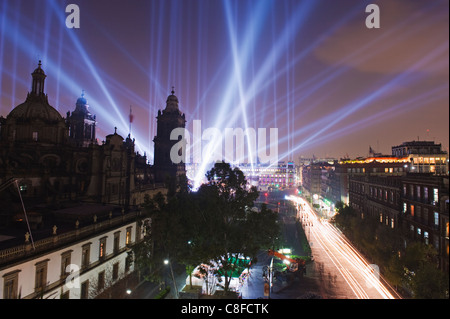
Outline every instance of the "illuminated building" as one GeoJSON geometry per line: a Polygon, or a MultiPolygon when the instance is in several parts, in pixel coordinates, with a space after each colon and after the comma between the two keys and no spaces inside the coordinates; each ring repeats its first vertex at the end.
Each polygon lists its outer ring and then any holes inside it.
{"type": "Polygon", "coordinates": [[[449,267],[448,263],[449,259],[449,177],[436,175],[424,174],[408,174],[402,178],[401,201],[401,211],[405,230],[409,233],[409,236],[428,245],[432,245],[439,254],[440,266],[441,270],[449,271],[449,267]]]}
{"type": "Polygon", "coordinates": [[[448,271],[448,219],[449,203],[448,196],[449,192],[447,168],[447,153],[441,150],[441,146],[430,142],[406,142],[399,146],[393,147],[393,156],[386,156],[372,157],[340,161],[338,166],[347,171],[348,181],[349,204],[361,217],[368,216],[374,217],[381,223],[388,227],[406,232],[410,238],[433,246],[439,254],[440,269],[448,271]]]}
{"type": "Polygon", "coordinates": [[[260,190],[271,190],[292,188],[298,186],[297,168],[293,162],[280,162],[276,165],[262,164],[253,165],[247,164],[240,164],[239,169],[245,174],[247,181],[250,185],[255,186],[260,190]]]}
{"type": "Polygon", "coordinates": [[[411,165],[410,168],[410,172],[441,174],[448,174],[448,152],[442,151],[441,144],[436,144],[432,141],[411,141],[409,142],[405,142],[398,146],[392,146],[392,154],[395,156],[408,156],[411,165]]]}
{"type": "MultiPolygon", "coordinates": [[[[319,197],[326,198],[330,199],[331,190],[331,186],[332,176],[336,176],[332,173],[335,169],[334,162],[328,161],[330,162],[313,162],[308,165],[304,165],[302,168],[302,188],[312,197],[319,197]]],[[[337,188],[333,188],[336,190],[337,188]]]]}
{"type": "Polygon", "coordinates": [[[312,199],[314,195],[318,195],[315,202],[319,203],[318,198],[333,203],[340,201],[352,207],[361,218],[371,216],[387,227],[407,233],[409,238],[420,241],[433,246],[439,254],[440,269],[448,271],[449,245],[449,221],[448,154],[441,149],[441,145],[428,141],[411,141],[392,147],[392,155],[381,155],[350,159],[345,159],[331,163],[318,163],[312,162],[302,167],[302,187],[308,192],[312,199]]]}
{"type": "Polygon", "coordinates": [[[321,195],[322,185],[322,173],[323,163],[313,163],[303,167],[302,172],[302,179],[303,177],[302,184],[303,188],[309,192],[312,197],[314,194],[321,195]]]}
{"type": "Polygon", "coordinates": [[[405,162],[407,164],[407,158],[386,157],[380,157],[380,159],[374,158],[369,158],[364,160],[341,162],[342,167],[347,170],[348,178],[348,191],[349,205],[354,208],[361,218],[365,216],[375,216],[382,223],[391,228],[397,228],[399,225],[401,177],[406,174],[405,162]]]}

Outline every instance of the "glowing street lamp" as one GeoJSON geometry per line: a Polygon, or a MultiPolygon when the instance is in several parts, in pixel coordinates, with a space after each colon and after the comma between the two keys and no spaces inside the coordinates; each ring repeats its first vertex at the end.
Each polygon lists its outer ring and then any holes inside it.
{"type": "Polygon", "coordinates": [[[175,298],[178,299],[178,291],[175,278],[173,271],[171,262],[168,260],[170,259],[166,259],[163,261],[164,265],[169,265],[170,270],[173,283],[175,290],[175,298]]]}

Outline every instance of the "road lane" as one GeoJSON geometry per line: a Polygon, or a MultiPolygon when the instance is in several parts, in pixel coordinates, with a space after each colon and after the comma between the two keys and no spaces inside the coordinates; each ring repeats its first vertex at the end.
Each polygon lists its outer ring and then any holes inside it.
{"type": "Polygon", "coordinates": [[[302,223],[306,227],[305,231],[311,246],[315,262],[324,265],[325,270],[323,274],[328,273],[330,277],[337,277],[336,283],[334,288],[335,294],[338,298],[343,297],[353,299],[393,299],[395,298],[390,291],[383,283],[380,277],[377,266],[368,263],[365,259],[352,245],[338,229],[324,220],[319,219],[315,212],[306,201],[299,197],[291,195],[290,199],[296,201],[299,205],[299,212],[298,216],[302,223]]]}

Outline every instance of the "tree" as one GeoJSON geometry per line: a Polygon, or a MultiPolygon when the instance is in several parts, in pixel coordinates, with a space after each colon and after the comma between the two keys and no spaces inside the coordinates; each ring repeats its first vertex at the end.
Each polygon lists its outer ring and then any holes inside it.
{"type": "Polygon", "coordinates": [[[437,256],[437,251],[430,245],[426,245],[420,242],[412,242],[406,249],[404,260],[404,264],[407,271],[407,278],[415,298],[423,299],[424,298],[448,298],[449,283],[448,282],[448,274],[445,273],[438,269],[437,256]]]}
{"type": "Polygon", "coordinates": [[[142,241],[134,246],[133,251],[134,259],[138,269],[143,273],[145,280],[154,281],[161,281],[167,269],[163,261],[168,260],[173,263],[179,261],[182,254],[187,248],[189,225],[186,224],[186,218],[184,215],[184,207],[187,199],[185,193],[176,193],[171,197],[166,197],[160,192],[151,198],[147,196],[144,206],[144,218],[150,218],[150,222],[142,224],[141,227],[144,227],[146,236],[142,241]]]}
{"type": "Polygon", "coordinates": [[[336,208],[337,213],[333,218],[333,220],[344,232],[350,229],[351,227],[352,222],[356,216],[356,213],[352,207],[345,205],[342,201],[338,201],[335,205],[335,210],[336,208]]]}
{"type": "Polygon", "coordinates": [[[395,255],[392,255],[386,267],[385,268],[385,276],[388,281],[396,288],[396,291],[402,285],[404,278],[404,266],[400,258],[397,254],[393,254],[395,255]]]}
{"type": "Polygon", "coordinates": [[[133,249],[136,264],[146,275],[146,279],[155,281],[162,278],[164,268],[163,261],[168,258],[173,262],[186,265],[186,271],[190,274],[197,265],[206,264],[217,268],[221,275],[225,277],[224,288],[227,292],[234,271],[239,269],[237,255],[253,258],[262,247],[267,248],[271,247],[275,238],[279,237],[279,227],[277,223],[277,215],[265,206],[259,211],[255,209],[254,202],[259,195],[255,187],[248,188],[244,174],[238,168],[232,169],[228,163],[216,163],[207,174],[207,182],[201,186],[197,192],[193,192],[187,187],[179,187],[177,192],[164,196],[160,193],[151,198],[146,198],[145,209],[145,216],[151,218],[151,224],[147,225],[146,238],[133,249]]]}
{"type": "Polygon", "coordinates": [[[237,263],[239,254],[245,257],[253,258],[261,247],[270,245],[273,239],[278,236],[279,229],[276,223],[276,215],[265,207],[259,212],[254,209],[254,202],[260,195],[255,187],[247,188],[247,182],[243,173],[237,168],[232,169],[228,163],[218,163],[206,174],[207,182],[200,187],[196,195],[198,202],[200,218],[198,220],[201,226],[194,241],[197,245],[197,249],[201,250],[206,258],[204,262],[220,268],[220,273],[224,278],[224,290],[228,291],[233,272],[239,267],[237,263]]]}
{"type": "Polygon", "coordinates": [[[414,297],[418,299],[448,299],[449,284],[449,280],[448,275],[438,269],[437,269],[436,265],[429,263],[424,263],[417,271],[412,281],[412,286],[414,293],[414,297]]]}

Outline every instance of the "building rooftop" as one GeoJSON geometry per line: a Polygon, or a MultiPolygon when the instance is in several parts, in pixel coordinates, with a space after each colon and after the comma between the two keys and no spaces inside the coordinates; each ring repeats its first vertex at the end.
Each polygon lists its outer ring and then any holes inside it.
{"type": "Polygon", "coordinates": [[[31,211],[27,212],[27,218],[22,214],[16,218],[16,222],[12,225],[6,228],[0,229],[0,250],[24,244],[25,240],[25,235],[28,231],[27,219],[31,229],[32,240],[36,241],[53,236],[53,227],[57,226],[56,233],[61,234],[72,231],[76,229],[77,219],[79,228],[103,221],[109,218],[113,218],[122,214],[122,210],[119,206],[95,204],[77,204],[79,205],[57,210],[52,210],[40,213],[31,211]]]}

